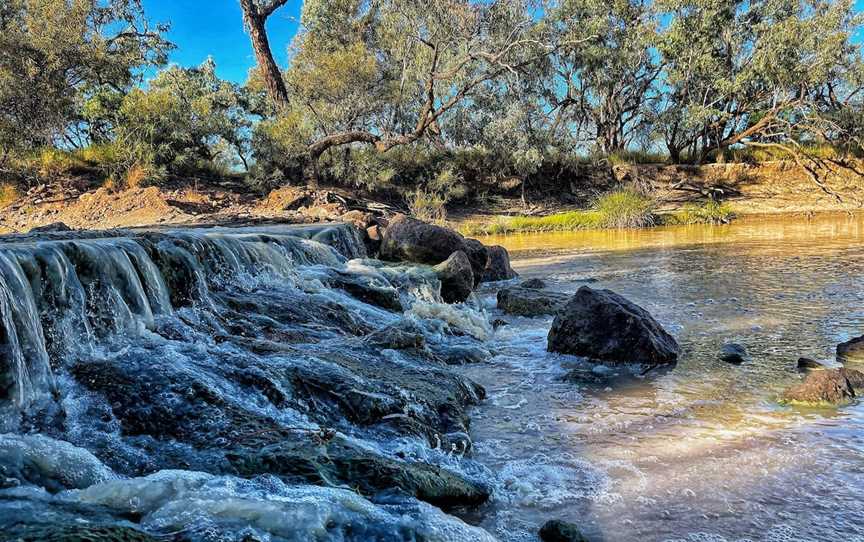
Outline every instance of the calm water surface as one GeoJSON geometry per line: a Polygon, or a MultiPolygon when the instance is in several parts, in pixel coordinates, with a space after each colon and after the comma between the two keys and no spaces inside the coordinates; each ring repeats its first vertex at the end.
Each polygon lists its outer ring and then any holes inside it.
{"type": "MultiPolygon", "coordinates": [[[[773,219],[722,226],[510,236],[483,240],[508,247],[523,278],[542,277],[555,289],[572,292],[585,283],[614,290],[648,309],[678,339],[684,354],[674,370],[641,378],[624,378],[606,387],[561,382],[560,378],[577,359],[544,352],[551,318],[526,319],[507,317],[512,324],[499,329],[492,344],[496,354],[489,364],[467,367],[465,372],[488,388],[489,400],[474,412],[473,430],[478,458],[497,473],[497,495],[475,520],[503,540],[536,540],[537,527],[547,519],[560,518],[578,523],[592,541],[864,540],[864,402],[835,409],[802,409],[777,405],[778,394],[801,378],[795,367],[798,356],[832,359],[836,344],[864,332],[864,219],[844,215],[805,219],[773,219]],[[745,345],[752,359],[736,367],[717,359],[722,344],[732,341],[745,345]]],[[[490,290],[483,301],[494,308],[494,292],[490,290]]]]}

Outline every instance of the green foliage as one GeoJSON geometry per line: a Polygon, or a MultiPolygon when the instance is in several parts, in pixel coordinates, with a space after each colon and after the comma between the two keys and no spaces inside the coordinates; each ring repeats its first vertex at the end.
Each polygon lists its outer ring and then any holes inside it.
{"type": "Polygon", "coordinates": [[[607,159],[611,165],[646,164],[660,164],[668,162],[669,158],[665,153],[653,152],[641,150],[624,150],[618,151],[608,155],[607,159]]]}
{"type": "Polygon", "coordinates": [[[598,198],[593,205],[594,210],[599,214],[602,227],[609,228],[641,228],[655,225],[657,221],[655,211],[656,204],[653,199],[639,192],[629,189],[624,189],[611,192],[598,198]]]}
{"type": "Polygon", "coordinates": [[[165,26],[150,27],[137,0],[113,0],[102,2],[87,0],[4,0],[0,5],[0,152],[50,145],[61,139],[94,139],[104,136],[101,124],[88,122],[93,118],[84,114],[82,105],[95,96],[129,88],[138,81],[141,68],[163,63],[170,45],[162,38],[165,26]]]}
{"type": "Polygon", "coordinates": [[[248,143],[246,139],[250,126],[244,106],[244,95],[242,89],[235,85],[217,78],[213,61],[209,59],[198,68],[171,67],[161,72],[151,81],[148,89],[134,89],[124,97],[115,122],[116,141],[120,143],[120,162],[124,170],[136,167],[177,175],[188,175],[212,170],[219,159],[229,169],[246,162],[248,143]]]}

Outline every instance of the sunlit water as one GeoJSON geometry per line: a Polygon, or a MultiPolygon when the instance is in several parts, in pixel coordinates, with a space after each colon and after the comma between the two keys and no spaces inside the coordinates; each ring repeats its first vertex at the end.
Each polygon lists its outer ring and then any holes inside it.
{"type": "MultiPolygon", "coordinates": [[[[467,367],[464,372],[485,386],[490,398],[474,411],[472,430],[479,460],[497,473],[498,486],[492,502],[470,518],[503,540],[534,540],[542,522],[556,517],[578,523],[591,541],[864,540],[864,405],[860,402],[837,409],[805,409],[780,406],[776,396],[801,378],[795,367],[798,356],[833,359],[836,344],[864,331],[864,219],[836,215],[815,219],[776,219],[723,226],[512,236],[490,240],[508,247],[523,278],[542,277],[555,289],[574,292],[582,284],[612,289],[648,309],[678,339],[684,354],[676,367],[665,373],[621,380],[605,388],[559,381],[573,358],[544,351],[551,318],[513,318],[496,332],[492,346],[497,354],[489,363],[467,367]],[[717,359],[722,344],[735,341],[746,346],[752,358],[739,367],[717,359]]],[[[494,307],[494,290],[485,295],[487,306],[494,307]]]]}

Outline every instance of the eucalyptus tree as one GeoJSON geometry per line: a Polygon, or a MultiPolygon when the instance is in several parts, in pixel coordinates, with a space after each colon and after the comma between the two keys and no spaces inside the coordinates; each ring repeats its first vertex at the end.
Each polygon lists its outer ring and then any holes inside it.
{"type": "Polygon", "coordinates": [[[318,178],[318,159],[332,148],[354,144],[365,144],[380,153],[418,141],[431,134],[440,134],[442,119],[459,104],[469,99],[488,82],[508,73],[515,73],[548,54],[548,48],[534,32],[537,22],[532,16],[527,1],[431,0],[311,0],[304,3],[301,30],[292,46],[292,64],[286,76],[291,102],[289,110],[263,127],[264,132],[286,134],[289,130],[277,129],[279,122],[293,127],[298,137],[282,146],[293,152],[299,148],[297,138],[304,138],[304,158],[307,178],[313,182],[318,178]]]}
{"type": "Polygon", "coordinates": [[[78,146],[107,135],[99,122],[90,122],[84,111],[88,101],[109,95],[121,95],[142,79],[142,67],[164,64],[170,45],[164,38],[165,25],[150,26],[145,16],[139,0],[112,0],[105,2],[93,0],[3,0],[0,4],[0,155],[9,152],[13,147],[26,148],[51,144],[62,138],[66,145],[78,146]]]}
{"type": "Polygon", "coordinates": [[[277,10],[285,4],[288,0],[240,0],[244,23],[249,34],[258,65],[259,73],[271,98],[278,108],[283,109],[289,105],[289,96],[279,68],[273,56],[265,26],[268,18],[277,10]]]}
{"type": "Polygon", "coordinates": [[[698,0],[660,0],[659,4],[672,18],[662,35],[660,49],[665,67],[666,104],[659,114],[660,128],[672,158],[677,160],[685,151],[698,162],[733,145],[771,145],[796,144],[804,127],[829,110],[831,89],[845,86],[844,78],[860,60],[859,48],[852,41],[852,36],[860,21],[854,12],[852,0],[720,0],[709,2],[698,0]]]}
{"type": "Polygon", "coordinates": [[[563,0],[550,10],[548,24],[559,33],[561,46],[550,57],[541,95],[555,114],[551,128],[554,133],[568,132],[573,137],[586,140],[589,145],[605,155],[625,150],[637,136],[646,130],[653,104],[659,94],[658,81],[662,67],[655,50],[658,20],[652,1],[644,0],[563,0]]]}

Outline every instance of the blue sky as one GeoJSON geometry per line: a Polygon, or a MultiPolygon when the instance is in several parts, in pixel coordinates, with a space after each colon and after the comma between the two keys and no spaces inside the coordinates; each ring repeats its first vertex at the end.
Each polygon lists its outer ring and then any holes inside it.
{"type": "MultiPolygon", "coordinates": [[[[171,61],[186,67],[198,65],[211,55],[216,62],[219,76],[239,83],[245,82],[249,69],[255,65],[253,50],[243,27],[239,0],[143,0],[146,13],[151,20],[171,23],[169,39],[177,45],[177,49],[171,53],[171,61]]],[[[272,15],[267,23],[267,27],[272,49],[278,63],[283,67],[287,67],[287,48],[298,27],[302,0],[289,0],[286,4],[272,15]]],[[[859,12],[864,11],[864,0],[856,0],[856,8],[859,12]]]]}
{"type": "MultiPolygon", "coordinates": [[[[238,0],[143,0],[146,14],[151,21],[171,23],[169,38],[178,48],[171,53],[171,61],[185,67],[201,64],[209,55],[216,61],[218,75],[223,78],[242,83],[246,80],[248,70],[255,65],[254,54],[248,37],[245,33],[242,22],[242,13],[238,0]]],[[[290,0],[272,15],[266,24],[272,49],[278,63],[283,67],[287,66],[287,48],[298,27],[302,0],[290,0]]]]}

